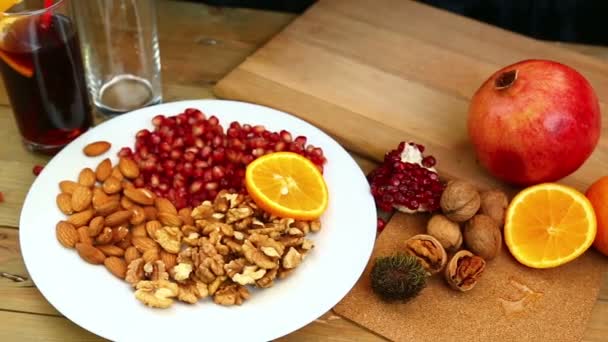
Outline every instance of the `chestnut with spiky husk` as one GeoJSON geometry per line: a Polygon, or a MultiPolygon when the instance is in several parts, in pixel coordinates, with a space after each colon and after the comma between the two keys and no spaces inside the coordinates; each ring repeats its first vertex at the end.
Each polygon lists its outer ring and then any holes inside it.
{"type": "Polygon", "coordinates": [[[418,295],[422,289],[426,286],[427,272],[416,257],[403,254],[396,254],[391,256],[377,258],[371,272],[371,282],[373,291],[385,301],[408,300],[418,295]]]}

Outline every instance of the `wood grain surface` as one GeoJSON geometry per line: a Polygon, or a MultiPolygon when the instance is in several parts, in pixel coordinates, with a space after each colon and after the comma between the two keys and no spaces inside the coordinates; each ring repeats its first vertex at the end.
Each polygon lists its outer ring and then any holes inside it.
{"type": "MultiPolygon", "coordinates": [[[[159,28],[163,73],[163,92],[165,101],[213,97],[210,87],[290,22],[295,17],[290,14],[240,9],[215,8],[196,3],[165,1],[159,1],[159,28]]],[[[75,325],[55,310],[43,297],[29,278],[19,251],[18,234],[19,216],[24,197],[34,178],[31,171],[35,164],[45,165],[49,157],[27,152],[21,145],[3,85],[0,84],[0,163],[0,190],[5,196],[5,201],[0,204],[0,322],[0,341],[101,341],[102,339],[75,325]]],[[[313,323],[279,340],[282,341],[383,341],[384,339],[333,313],[329,312],[313,323]]],[[[607,305],[601,306],[597,303],[586,335],[589,341],[601,341],[608,333],[607,305]]],[[[588,54],[607,55],[606,50],[589,47],[571,46],[588,54]]],[[[374,166],[375,162],[359,157],[357,161],[365,171],[374,166]]],[[[608,299],[608,288],[604,286],[601,298],[608,299]]],[[[327,114],[333,114],[332,108],[328,107],[327,114]]],[[[311,110],[316,108],[312,102],[311,110]]]]}

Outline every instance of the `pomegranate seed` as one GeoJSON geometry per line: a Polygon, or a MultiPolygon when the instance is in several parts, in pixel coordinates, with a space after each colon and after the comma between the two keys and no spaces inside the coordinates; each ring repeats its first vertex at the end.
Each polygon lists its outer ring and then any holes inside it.
{"type": "Polygon", "coordinates": [[[214,179],[218,180],[224,177],[224,172],[222,167],[218,166],[214,166],[212,169],[212,175],[214,179]]]}
{"type": "Polygon", "coordinates": [[[281,141],[280,142],[276,142],[278,143],[276,144],[274,150],[278,152],[280,151],[284,151],[286,146],[285,142],[281,141]]]}
{"type": "Polygon", "coordinates": [[[265,131],[265,127],[262,125],[255,125],[252,130],[257,136],[261,136],[264,131],[265,131]]]}
{"type": "Polygon", "coordinates": [[[155,132],[151,134],[149,140],[150,138],[150,142],[154,145],[157,145],[161,143],[162,139],[158,133],[156,132],[155,132]]]}
{"type": "Polygon", "coordinates": [[[158,188],[163,195],[168,191],[169,187],[166,183],[160,183],[158,186],[158,188]]]}
{"type": "Polygon", "coordinates": [[[219,121],[217,117],[213,116],[212,116],[208,119],[207,123],[208,121],[209,126],[214,127],[212,126],[217,126],[219,123],[219,121]]]}
{"type": "Polygon", "coordinates": [[[146,129],[142,129],[136,133],[136,138],[138,139],[142,139],[148,137],[150,135],[150,131],[149,131],[146,129]]]}
{"type": "Polygon", "coordinates": [[[128,157],[132,156],[132,152],[131,148],[127,147],[124,147],[119,150],[118,155],[120,157],[128,157]]]}
{"type": "Polygon", "coordinates": [[[203,135],[205,131],[205,129],[203,125],[197,125],[192,127],[192,135],[196,137],[203,135]]]}
{"type": "Polygon", "coordinates": [[[182,157],[182,153],[181,151],[176,149],[172,149],[170,153],[170,158],[174,160],[178,160],[182,157]]]}
{"type": "Polygon", "coordinates": [[[172,147],[175,148],[179,148],[184,146],[184,139],[181,137],[177,137],[173,142],[172,147]]]}
{"type": "Polygon", "coordinates": [[[35,176],[38,176],[42,171],[44,167],[40,165],[36,165],[34,166],[32,171],[35,176]]]}
{"type": "Polygon", "coordinates": [[[225,152],[224,148],[220,147],[218,148],[212,152],[212,157],[215,162],[223,162],[223,161],[225,158],[225,152]]]}
{"type": "Polygon", "coordinates": [[[307,138],[303,136],[298,136],[294,141],[294,143],[299,144],[303,146],[305,146],[307,141],[307,138]]]}
{"type": "Polygon", "coordinates": [[[158,127],[164,122],[165,118],[163,115],[156,115],[152,120],[152,124],[156,127],[158,127]]]}
{"type": "Polygon", "coordinates": [[[284,130],[283,130],[279,132],[282,140],[286,143],[290,143],[292,141],[292,137],[290,133],[284,130]]]}
{"type": "Polygon", "coordinates": [[[183,159],[189,162],[191,162],[195,160],[196,156],[196,154],[190,151],[184,152],[183,159]]]}
{"type": "Polygon", "coordinates": [[[432,156],[427,156],[423,158],[422,161],[423,166],[427,167],[428,168],[433,167],[436,163],[436,159],[432,156]]]}
{"type": "Polygon", "coordinates": [[[210,146],[206,146],[201,150],[200,155],[201,157],[205,159],[211,156],[212,150],[213,150],[210,146]]]}
{"type": "Polygon", "coordinates": [[[190,186],[190,193],[194,194],[195,193],[199,192],[202,188],[203,184],[202,181],[194,181],[190,186]]]}
{"type": "Polygon", "coordinates": [[[218,183],[216,182],[210,182],[205,184],[205,189],[209,191],[212,190],[216,190],[218,187],[218,183]]]}
{"type": "Polygon", "coordinates": [[[202,177],[204,182],[211,182],[213,179],[213,175],[212,170],[208,170],[210,169],[204,171],[206,172],[203,173],[203,177],[202,177]]]}
{"type": "Polygon", "coordinates": [[[150,185],[155,188],[156,186],[157,188],[160,183],[160,179],[158,175],[159,174],[152,174],[150,177],[150,185]]]}
{"type": "Polygon", "coordinates": [[[377,221],[377,231],[378,233],[382,231],[385,227],[386,223],[382,218],[378,218],[377,221]]]}

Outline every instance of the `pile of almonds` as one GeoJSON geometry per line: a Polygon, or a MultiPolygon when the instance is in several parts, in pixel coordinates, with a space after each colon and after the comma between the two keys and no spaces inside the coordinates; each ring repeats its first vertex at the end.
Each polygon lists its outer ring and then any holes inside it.
{"type": "Polygon", "coordinates": [[[441,197],[440,203],[442,214],[435,214],[427,223],[427,233],[414,236],[406,241],[406,252],[417,257],[431,275],[443,271],[447,282],[453,289],[464,291],[472,290],[486,267],[486,262],[495,258],[500,252],[502,245],[502,237],[501,228],[504,224],[504,216],[509,203],[507,196],[504,192],[497,190],[491,190],[480,193],[472,184],[459,179],[449,182],[441,197]],[[448,253],[453,254],[448,262],[448,253]],[[463,245],[467,248],[462,249],[463,245]]]}
{"type": "MultiPolygon", "coordinates": [[[[172,214],[172,204],[166,200],[157,197],[150,190],[134,187],[130,180],[139,176],[139,169],[132,159],[121,158],[117,166],[113,166],[109,159],[104,159],[97,167],[95,171],[89,168],[82,169],[77,182],[66,180],[60,182],[61,193],[57,195],[56,202],[59,209],[69,217],[64,221],[60,221],[56,226],[56,235],[59,242],[67,248],[75,248],[83,259],[92,264],[104,264],[112,274],[124,279],[127,269],[126,257],[145,253],[149,246],[155,246],[156,242],[147,237],[134,235],[135,230],[158,220],[167,224],[183,220],[189,213],[182,211],[177,215],[172,214]]],[[[164,259],[175,259],[162,252],[159,256],[164,259]]]]}

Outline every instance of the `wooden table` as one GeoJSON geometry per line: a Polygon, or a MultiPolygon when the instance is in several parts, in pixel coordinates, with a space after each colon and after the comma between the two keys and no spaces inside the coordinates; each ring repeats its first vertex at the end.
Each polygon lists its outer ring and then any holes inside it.
{"type": "MultiPolygon", "coordinates": [[[[159,29],[163,70],[163,91],[165,101],[185,99],[212,98],[211,88],[217,81],[292,20],[294,16],[290,14],[254,10],[215,8],[193,3],[166,1],[159,1],[159,29]]],[[[56,341],[97,341],[101,339],[70,322],[52,307],[41,295],[29,278],[19,251],[18,234],[18,220],[23,200],[34,178],[32,171],[33,165],[43,165],[50,159],[46,156],[29,153],[21,144],[4,88],[0,86],[0,136],[4,142],[0,146],[0,190],[6,199],[0,206],[0,323],[0,341],[26,341],[33,340],[56,341]]],[[[378,341],[382,338],[329,312],[312,323],[280,340],[285,341],[378,341]]],[[[586,336],[589,341],[608,340],[608,294],[605,288],[596,307],[586,336]]],[[[604,57],[608,56],[607,50],[588,47],[570,46],[583,52],[604,57]]],[[[371,161],[355,157],[365,171],[375,166],[371,161]]]]}

